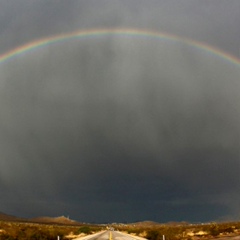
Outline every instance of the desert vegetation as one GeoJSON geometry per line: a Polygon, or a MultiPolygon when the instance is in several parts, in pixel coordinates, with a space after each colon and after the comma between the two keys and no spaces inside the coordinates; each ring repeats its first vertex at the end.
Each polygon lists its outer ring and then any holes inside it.
{"type": "Polygon", "coordinates": [[[70,226],[54,224],[42,224],[34,223],[18,222],[14,222],[0,221],[0,240],[26,240],[30,239],[39,240],[57,240],[59,236],[60,240],[65,240],[78,237],[79,236],[84,236],[101,230],[101,228],[97,226],[88,225],[80,226],[70,226]]]}
{"type": "Polygon", "coordinates": [[[196,240],[213,239],[226,236],[233,236],[240,235],[240,222],[216,223],[199,224],[179,223],[160,224],[152,223],[120,224],[113,224],[102,226],[88,224],[76,225],[53,224],[24,222],[4,221],[0,221],[0,240],[25,240],[29,239],[40,240],[56,240],[58,237],[62,240],[69,240],[80,236],[84,236],[90,234],[109,228],[125,232],[137,236],[143,237],[152,240],[162,240],[164,235],[165,240],[196,240]]]}
{"type": "Polygon", "coordinates": [[[161,224],[136,224],[116,226],[114,227],[127,233],[146,238],[150,240],[161,240],[165,237],[165,240],[187,240],[208,239],[212,239],[227,236],[233,236],[240,235],[240,222],[234,222],[216,223],[212,222],[214,223],[198,224],[181,223],[161,224]]]}

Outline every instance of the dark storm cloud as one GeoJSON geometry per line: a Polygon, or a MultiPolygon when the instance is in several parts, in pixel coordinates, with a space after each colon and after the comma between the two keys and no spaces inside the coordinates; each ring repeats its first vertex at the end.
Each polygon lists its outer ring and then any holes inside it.
{"type": "MultiPolygon", "coordinates": [[[[129,221],[150,219],[159,221],[178,220],[206,221],[229,215],[233,218],[239,213],[239,119],[239,80],[240,68],[232,63],[181,42],[110,35],[94,39],[70,40],[33,51],[1,64],[0,69],[0,110],[0,146],[1,211],[22,216],[51,215],[69,215],[76,219],[84,221],[129,221]]],[[[239,16],[234,13],[240,3],[236,2],[230,6],[221,1],[220,5],[233,10],[230,16],[222,7],[208,11],[214,7],[208,2],[208,8],[203,7],[200,1],[184,1],[184,5],[176,1],[151,1],[147,4],[143,1],[59,1],[56,5],[56,1],[31,1],[21,0],[17,4],[13,1],[2,2],[0,18],[2,52],[7,49],[27,41],[64,32],[92,27],[135,27],[162,30],[188,37],[193,36],[198,40],[204,39],[210,43],[216,42],[218,48],[224,41],[220,36],[227,41],[224,47],[233,51],[237,45],[237,41],[231,46],[237,24],[222,30],[230,33],[221,35],[218,31],[214,31],[215,27],[228,26],[239,16]]]]}
{"type": "MultiPolygon", "coordinates": [[[[14,60],[1,66],[4,80],[1,95],[1,105],[3,116],[1,120],[3,132],[1,139],[2,147],[1,151],[4,156],[2,172],[2,181],[19,187],[19,180],[24,187],[23,191],[17,190],[18,194],[23,197],[30,192],[30,199],[42,198],[42,202],[47,202],[48,197],[54,201],[61,199],[68,205],[69,201],[79,205],[79,212],[90,204],[95,205],[96,215],[111,204],[117,208],[116,214],[121,206],[125,207],[126,212],[132,212],[138,216],[137,211],[145,206],[146,216],[150,216],[154,206],[162,211],[159,205],[180,205],[193,204],[192,199],[200,198],[207,206],[212,204],[208,198],[215,199],[219,194],[237,191],[238,175],[236,168],[238,161],[238,143],[239,133],[237,122],[239,113],[233,106],[239,101],[238,90],[238,69],[228,75],[234,66],[225,66],[225,62],[214,58],[215,64],[204,55],[200,57],[190,47],[180,43],[175,44],[150,40],[109,38],[80,42],[67,42],[59,46],[53,46],[14,60]],[[195,68],[189,70],[190,58],[195,60],[195,68]],[[11,162],[18,171],[12,173],[11,162]],[[188,56],[182,61],[187,48],[188,56]]],[[[62,204],[58,203],[56,209],[62,209],[62,204]]]]}

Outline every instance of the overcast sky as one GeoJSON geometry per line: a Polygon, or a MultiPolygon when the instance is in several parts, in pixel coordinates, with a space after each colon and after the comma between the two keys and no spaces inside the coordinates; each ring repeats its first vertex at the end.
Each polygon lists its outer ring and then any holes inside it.
{"type": "MultiPolygon", "coordinates": [[[[110,34],[90,38],[70,39],[27,52],[0,64],[0,211],[20,217],[57,216],[64,215],[76,220],[86,222],[131,222],[143,220],[151,220],[160,222],[175,221],[205,222],[215,220],[240,220],[240,164],[239,152],[240,146],[240,65],[227,60],[223,56],[202,49],[183,41],[110,34]]],[[[240,55],[240,0],[63,0],[0,0],[0,54],[35,40],[79,30],[109,28],[123,28],[142,29],[168,33],[207,44],[236,57],[240,55]]]]}

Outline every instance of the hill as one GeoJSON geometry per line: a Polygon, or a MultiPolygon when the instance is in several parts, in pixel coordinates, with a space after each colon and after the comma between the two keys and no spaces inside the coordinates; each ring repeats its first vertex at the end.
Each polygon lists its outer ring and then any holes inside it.
{"type": "Polygon", "coordinates": [[[6,214],[2,212],[0,212],[0,220],[3,221],[23,221],[27,219],[25,219],[14,216],[6,214]]]}
{"type": "Polygon", "coordinates": [[[161,225],[177,226],[189,225],[189,223],[187,222],[172,222],[162,223],[151,221],[142,221],[140,222],[130,223],[126,225],[138,227],[157,227],[161,225]]]}
{"type": "Polygon", "coordinates": [[[63,216],[55,217],[46,217],[48,216],[43,217],[29,218],[31,219],[26,218],[22,218],[6,214],[2,212],[0,212],[0,221],[4,221],[19,222],[28,222],[50,224],[68,225],[78,225],[83,224],[76,221],[75,221],[63,216]]]}
{"type": "Polygon", "coordinates": [[[162,224],[157,222],[151,221],[140,221],[142,222],[137,222],[128,224],[128,225],[132,225],[142,227],[148,227],[161,225],[162,224]]]}
{"type": "Polygon", "coordinates": [[[55,217],[51,217],[43,216],[45,217],[40,217],[29,219],[28,220],[28,221],[33,222],[42,223],[46,223],[61,224],[76,225],[80,224],[80,223],[63,216],[55,217]]]}

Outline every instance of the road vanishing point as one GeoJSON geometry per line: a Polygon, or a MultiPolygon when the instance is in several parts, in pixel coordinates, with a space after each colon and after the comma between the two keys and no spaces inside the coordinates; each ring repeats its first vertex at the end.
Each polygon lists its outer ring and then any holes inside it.
{"type": "MultiPolygon", "coordinates": [[[[107,231],[102,231],[94,234],[83,237],[79,237],[72,240],[146,240],[148,239],[136,236],[135,236],[117,231],[105,230],[107,231]]],[[[240,240],[240,236],[226,236],[228,237],[212,238],[212,240],[240,240]]],[[[164,235],[163,239],[166,239],[164,235]]]]}
{"type": "Polygon", "coordinates": [[[80,237],[73,239],[76,240],[146,240],[146,238],[139,237],[131,235],[117,231],[105,230],[107,231],[104,231],[90,235],[84,237],[80,237]]]}

